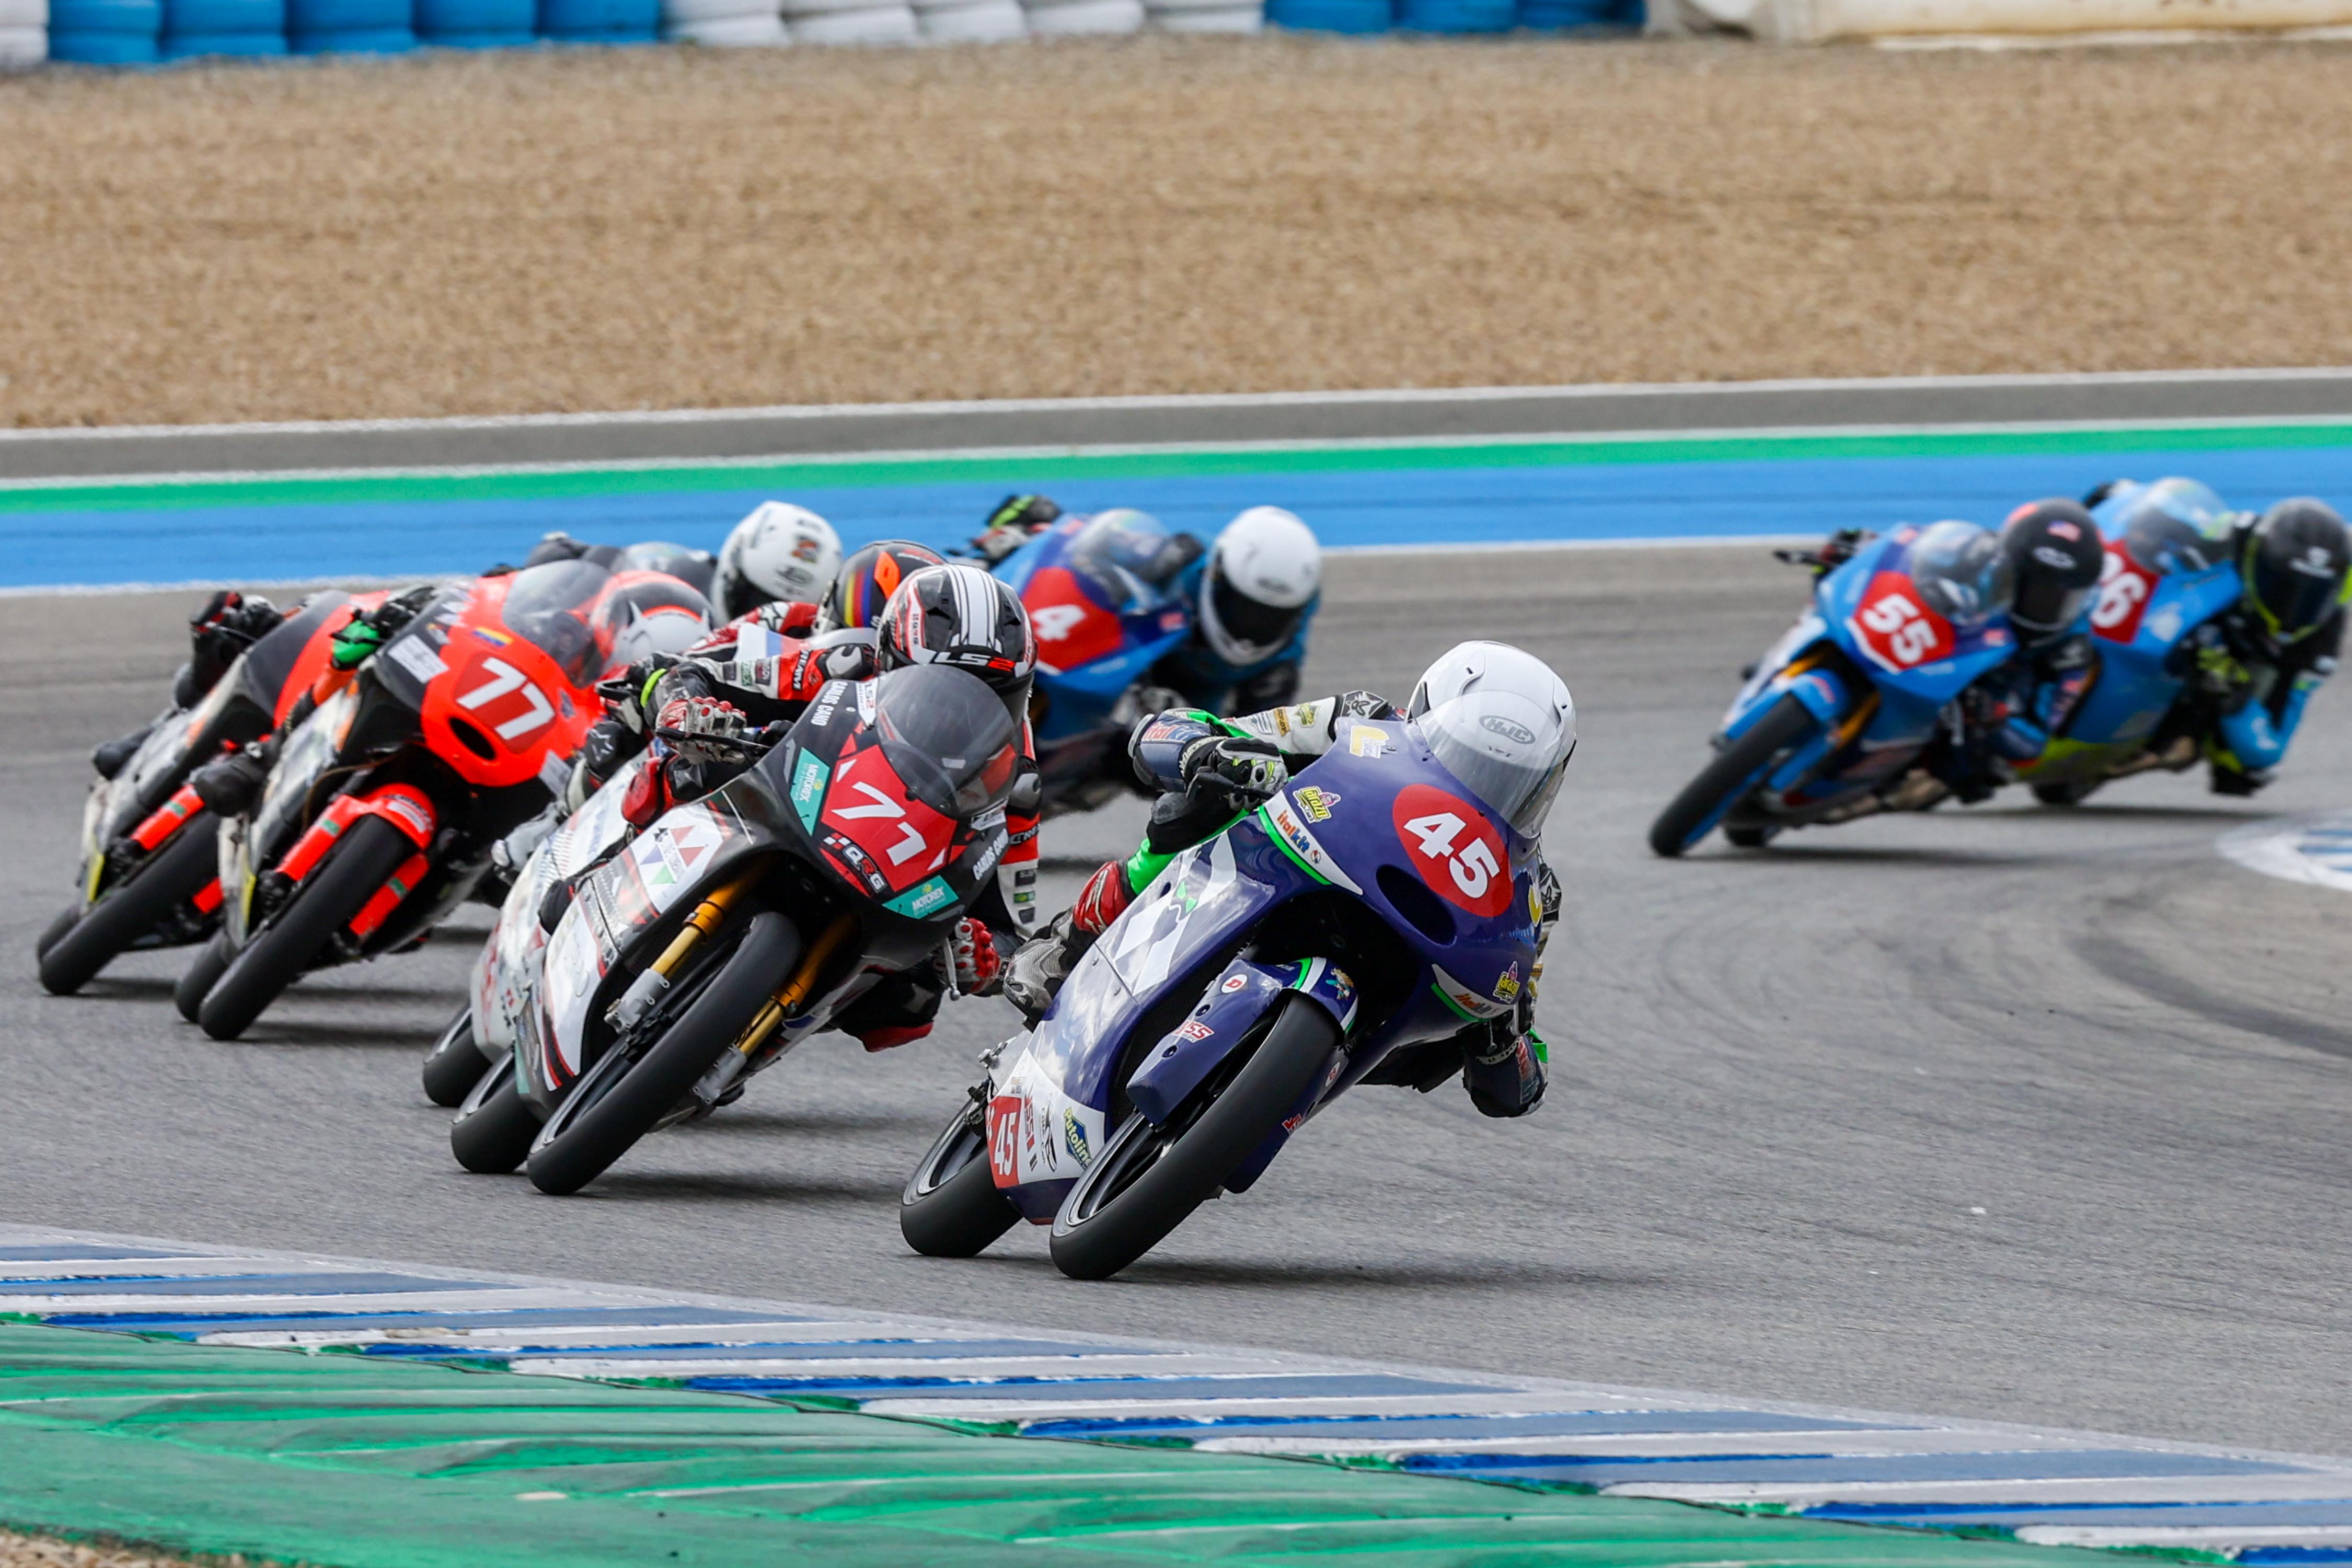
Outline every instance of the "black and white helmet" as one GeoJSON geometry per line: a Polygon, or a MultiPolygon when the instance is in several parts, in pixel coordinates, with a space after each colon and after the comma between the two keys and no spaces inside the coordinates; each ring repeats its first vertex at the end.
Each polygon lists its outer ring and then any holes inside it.
{"type": "Polygon", "coordinates": [[[1247,667],[1269,659],[1287,647],[1320,589],[1320,550],[1313,532],[1298,517],[1279,508],[1260,505],[1242,511],[1221,531],[1212,546],[1196,610],[1201,632],[1213,653],[1231,665],[1247,667]]]}
{"type": "Polygon", "coordinates": [[[968,669],[1003,694],[1017,720],[1026,715],[1029,690],[1036,662],[1036,647],[1029,619],[1017,594],[1009,584],[974,565],[953,563],[924,568],[908,576],[891,595],[878,620],[877,658],[882,670],[919,664],[940,664],[968,669]]]}
{"type": "Polygon", "coordinates": [[[760,506],[735,526],[721,547],[710,596],[721,618],[734,619],[767,603],[819,603],[824,599],[841,564],[842,552],[838,535],[829,523],[810,510],[781,501],[768,501],[760,506]]]}

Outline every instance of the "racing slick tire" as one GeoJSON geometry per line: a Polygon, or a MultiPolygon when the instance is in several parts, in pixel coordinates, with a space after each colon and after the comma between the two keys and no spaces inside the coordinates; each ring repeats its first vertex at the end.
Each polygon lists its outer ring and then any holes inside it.
{"type": "Polygon", "coordinates": [[[910,1175],[901,1194],[899,1215],[902,1236],[915,1252],[929,1257],[965,1258],[976,1256],[1001,1237],[1021,1217],[1018,1208],[995,1186],[989,1164],[985,1110],[977,1103],[968,1105],[942,1132],[910,1175]]]}
{"type": "Polygon", "coordinates": [[[174,986],[173,998],[176,1010],[191,1025],[198,1022],[204,999],[227,968],[231,959],[226,933],[217,932],[199,949],[197,955],[174,986]]]}
{"type": "Polygon", "coordinates": [[[473,1030],[471,1005],[462,1005],[442,1032],[421,1066],[422,1085],[430,1102],[453,1109],[464,1103],[472,1089],[492,1064],[489,1058],[479,1047],[473,1030]]]}
{"type": "Polygon", "coordinates": [[[517,1082],[515,1058],[510,1055],[479,1076],[462,1103],[451,1125],[450,1144],[453,1156],[467,1171],[483,1174],[510,1174],[522,1165],[541,1126],[534,1108],[523,1098],[517,1082]]]}
{"type": "Polygon", "coordinates": [[[1198,1205],[1217,1194],[1228,1176],[1275,1132],[1327,1068],[1343,1038],[1339,1026],[1320,1005],[1301,995],[1283,996],[1254,1052],[1234,1069],[1223,1068],[1159,1126],[1132,1112],[1065,1199],[1054,1222],[1049,1246],[1054,1263],[1065,1275],[1076,1279],[1105,1279],[1131,1264],[1176,1228],[1198,1205]]]}
{"type": "Polygon", "coordinates": [[[1676,858],[1696,845],[1739,796],[1747,792],[1780,752],[1798,742],[1819,721],[1797,697],[1785,693],[1751,728],[1722,750],[1668,805],[1650,827],[1649,847],[1661,858],[1676,858]]]}
{"type": "Polygon", "coordinates": [[[2095,780],[2070,780],[2033,784],[2031,787],[2034,798],[2042,805],[2050,806],[2070,807],[2081,805],[2104,781],[2095,780]]]}
{"type": "Polygon", "coordinates": [[[195,897],[216,874],[216,820],[207,812],[186,825],[121,886],[106,894],[39,956],[39,978],[45,989],[59,996],[74,993],[140,938],[147,935],[179,906],[195,897]]]}
{"type": "Polygon", "coordinates": [[[46,956],[50,948],[76,924],[81,916],[83,906],[78,903],[63,910],[57,915],[37,941],[37,962],[46,956]]]}
{"type": "Polygon", "coordinates": [[[202,1001],[197,1021],[207,1035],[219,1041],[236,1038],[315,962],[334,933],[352,920],[415,848],[407,835],[380,816],[367,816],[354,821],[328,858],[296,889],[270,921],[240,950],[202,1001]]]}
{"type": "Polygon", "coordinates": [[[589,1068],[542,1127],[528,1155],[527,1173],[539,1190],[556,1195],[573,1194],[601,1174],[661,1121],[737,1040],[800,960],[803,942],[792,922],[781,913],[764,911],[751,917],[733,951],[677,988],[678,1010],[662,1009],[673,1020],[643,1056],[624,1059],[618,1041],[589,1068]]]}

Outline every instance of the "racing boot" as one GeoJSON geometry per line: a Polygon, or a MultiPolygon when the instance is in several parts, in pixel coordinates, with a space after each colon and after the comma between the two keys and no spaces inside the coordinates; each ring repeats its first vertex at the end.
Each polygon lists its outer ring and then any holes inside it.
{"type": "Polygon", "coordinates": [[[1071,908],[1054,918],[1045,929],[1017,950],[1004,972],[1003,994],[1022,1014],[1029,1027],[1036,1026],[1078,962],[1134,897],[1122,862],[1108,860],[1091,876],[1071,908]]]}
{"type": "Polygon", "coordinates": [[[101,779],[112,781],[152,732],[156,725],[152,723],[112,741],[101,743],[91,750],[90,758],[93,767],[101,779]]]}
{"type": "Polygon", "coordinates": [[[242,815],[253,805],[268,775],[272,760],[271,750],[266,742],[222,756],[194,772],[188,783],[206,808],[223,818],[242,815]]]}

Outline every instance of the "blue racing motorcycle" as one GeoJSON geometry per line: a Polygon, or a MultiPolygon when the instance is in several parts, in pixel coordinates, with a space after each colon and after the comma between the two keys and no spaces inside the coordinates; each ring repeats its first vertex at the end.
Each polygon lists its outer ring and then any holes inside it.
{"type": "Polygon", "coordinates": [[[1971,683],[2011,657],[2017,645],[2005,619],[2011,584],[1994,534],[1974,524],[1945,521],[1923,527],[1906,524],[1860,544],[1852,556],[1818,578],[1812,606],[1750,672],[1713,741],[1717,755],[1670,803],[1650,828],[1649,846],[1662,857],[1680,856],[1720,825],[1736,846],[1758,847],[1786,827],[1842,822],[1881,811],[1930,807],[1949,792],[1926,763],[1934,747],[1959,742],[1963,720],[1954,701],[1971,683]]]}
{"type": "Polygon", "coordinates": [[[2013,765],[2015,773],[2044,805],[2074,805],[2111,779],[2159,768],[2183,770],[2194,765],[2218,717],[2210,701],[2190,686],[2188,661],[2178,657],[2181,643],[2194,628],[2237,603],[2242,585],[2225,539],[2154,508],[2120,509],[2112,501],[2095,510],[2106,541],[2100,593],[2089,617],[2097,660],[2093,680],[2060,734],[2053,737],[2039,758],[2013,765]]]}
{"type": "Polygon", "coordinates": [[[1054,1262],[1071,1278],[1105,1279],[1141,1257],[1212,1196],[1247,1191],[1300,1126],[1356,1083],[1441,1081],[1460,1060],[1458,1052],[1415,1052],[1515,1008],[1532,973],[1540,907],[1533,884],[1537,842],[1485,805],[1442,763],[1412,721],[1343,721],[1334,745],[1265,805],[1173,860],[1087,951],[1041,1023],[983,1057],[988,1074],[923,1158],[902,1193],[902,1233],[919,1253],[971,1257],[1023,1218],[1051,1226],[1054,1262]]]}
{"type": "Polygon", "coordinates": [[[1034,737],[1046,813],[1087,810],[1135,787],[1123,749],[1129,728],[1146,712],[1178,704],[1175,697],[1148,697],[1142,684],[1156,663],[1181,644],[1191,629],[1190,614],[1171,590],[1176,579],[1201,551],[1197,540],[1170,531],[1155,518],[1132,509],[1114,509],[1088,518],[1070,517],[1045,530],[991,569],[1019,592],[1037,638],[1038,664],[1032,705],[1034,737]]]}

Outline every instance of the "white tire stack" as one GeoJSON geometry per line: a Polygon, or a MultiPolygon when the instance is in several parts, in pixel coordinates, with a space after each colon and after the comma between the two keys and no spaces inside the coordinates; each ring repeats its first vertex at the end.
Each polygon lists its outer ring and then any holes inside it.
{"type": "Polygon", "coordinates": [[[707,47],[781,47],[792,41],[778,8],[778,0],[662,0],[662,37],[667,41],[688,42],[707,47]]]}
{"type": "Polygon", "coordinates": [[[918,0],[914,12],[923,39],[935,42],[996,42],[1023,37],[1028,30],[1026,18],[1019,0],[918,0]]]}
{"type": "Polygon", "coordinates": [[[1159,30],[1180,33],[1255,33],[1264,26],[1264,0],[1146,0],[1150,25],[1159,30]]]}
{"type": "Polygon", "coordinates": [[[1143,27],[1146,18],[1143,0],[1027,0],[1025,8],[1029,31],[1040,36],[1114,35],[1138,32],[1143,27]]]}
{"type": "Polygon", "coordinates": [[[0,70],[29,67],[47,59],[47,0],[0,0],[0,70]]]}
{"type": "Polygon", "coordinates": [[[814,44],[898,44],[915,41],[919,36],[914,12],[906,0],[782,0],[783,13],[795,42],[814,44]]]}

